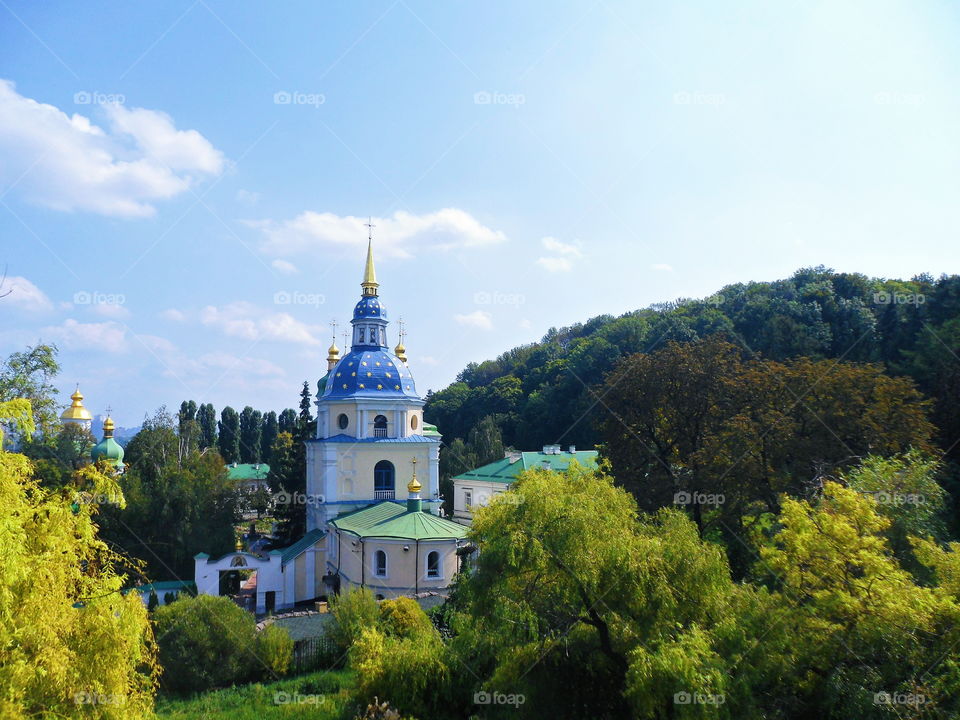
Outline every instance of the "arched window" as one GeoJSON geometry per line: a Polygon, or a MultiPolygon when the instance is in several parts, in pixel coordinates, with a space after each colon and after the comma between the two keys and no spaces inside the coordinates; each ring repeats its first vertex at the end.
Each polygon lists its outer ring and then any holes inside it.
{"type": "Polygon", "coordinates": [[[387,577],[387,554],[382,550],[376,550],[374,557],[374,574],[378,577],[387,577]]]}
{"type": "Polygon", "coordinates": [[[377,415],[374,419],[374,437],[387,437],[387,418],[383,415],[377,415]]]}
{"type": "Polygon", "coordinates": [[[426,577],[432,579],[437,579],[441,577],[440,566],[440,554],[436,551],[432,551],[428,553],[426,560],[426,577]]]}
{"type": "Polygon", "coordinates": [[[395,471],[392,463],[383,459],[375,465],[374,472],[374,499],[379,500],[392,500],[395,496],[395,471]]]}
{"type": "Polygon", "coordinates": [[[349,424],[349,417],[345,414],[341,413],[338,417],[338,427],[341,429],[346,429],[349,424]]]}

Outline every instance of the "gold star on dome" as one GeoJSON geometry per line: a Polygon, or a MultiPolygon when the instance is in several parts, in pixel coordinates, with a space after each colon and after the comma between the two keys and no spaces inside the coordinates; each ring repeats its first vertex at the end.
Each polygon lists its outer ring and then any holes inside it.
{"type": "Polygon", "coordinates": [[[338,377],[342,376],[341,375],[341,372],[337,372],[336,375],[338,377]]]}
{"type": "Polygon", "coordinates": [[[351,375],[353,377],[357,376],[356,375],[356,372],[352,372],[351,375]]]}
{"type": "Polygon", "coordinates": [[[391,378],[392,376],[393,375],[389,372],[387,372],[386,375],[387,378],[391,378]]]}
{"type": "Polygon", "coordinates": [[[363,361],[361,364],[364,366],[368,365],[367,364],[367,362],[363,361]]]}
{"type": "Polygon", "coordinates": [[[377,387],[378,390],[382,390],[383,389],[383,385],[382,384],[378,384],[377,387]]]}
{"type": "Polygon", "coordinates": [[[365,387],[363,383],[359,384],[359,388],[362,389],[366,388],[365,387]]]}
{"type": "Polygon", "coordinates": [[[347,389],[347,385],[345,382],[342,387],[344,388],[342,389],[347,389]]]}
{"type": "Polygon", "coordinates": [[[379,367],[382,364],[379,361],[374,364],[379,367]]]}
{"type": "Polygon", "coordinates": [[[372,377],[372,372],[367,371],[369,372],[366,373],[368,377],[372,377]]]}
{"type": "Polygon", "coordinates": [[[396,390],[400,390],[400,385],[395,385],[394,388],[396,390]]]}

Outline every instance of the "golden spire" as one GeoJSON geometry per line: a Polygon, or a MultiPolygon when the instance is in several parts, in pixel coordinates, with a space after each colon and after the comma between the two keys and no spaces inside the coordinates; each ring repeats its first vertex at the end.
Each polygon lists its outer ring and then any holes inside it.
{"type": "Polygon", "coordinates": [[[77,385],[75,391],[71,396],[72,404],[60,416],[62,420],[83,421],[88,421],[92,420],[92,416],[82,403],[84,397],[79,390],[79,385],[77,385]]]}
{"type": "Polygon", "coordinates": [[[417,480],[416,473],[416,463],[417,461],[415,457],[412,461],[413,467],[413,471],[412,478],[407,487],[409,493],[414,495],[419,493],[422,488],[421,483],[417,480]]]}
{"type": "Polygon", "coordinates": [[[330,323],[333,329],[333,341],[331,345],[328,349],[328,371],[332,370],[338,361],[339,359],[340,351],[335,342],[335,339],[337,324],[335,320],[330,323]]]}
{"type": "Polygon", "coordinates": [[[372,228],[375,227],[371,219],[365,224],[368,228],[368,247],[364,275],[361,285],[363,289],[362,294],[365,296],[376,296],[378,285],[376,278],[372,247],[372,228]]]}
{"type": "Polygon", "coordinates": [[[115,426],[111,416],[110,415],[111,409],[108,405],[107,410],[107,416],[103,422],[103,437],[104,439],[113,437],[115,426]]]}
{"type": "Polygon", "coordinates": [[[404,328],[402,318],[398,320],[399,328],[399,340],[397,345],[394,350],[396,357],[406,364],[407,358],[405,352],[406,350],[403,344],[403,339],[406,334],[404,328]]]}

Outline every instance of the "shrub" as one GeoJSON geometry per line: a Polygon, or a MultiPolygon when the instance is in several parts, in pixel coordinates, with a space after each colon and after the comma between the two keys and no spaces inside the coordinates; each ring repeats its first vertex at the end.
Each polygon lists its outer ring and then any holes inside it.
{"type": "Polygon", "coordinates": [[[357,673],[357,698],[362,704],[374,697],[389,697],[400,711],[422,717],[443,717],[451,691],[451,672],[446,660],[445,648],[437,633],[424,634],[409,638],[388,637],[376,628],[364,628],[349,652],[349,663],[357,673]]]}
{"type": "Polygon", "coordinates": [[[334,619],[330,626],[329,634],[338,647],[341,653],[350,648],[359,637],[362,629],[376,627],[379,617],[379,610],[377,602],[370,590],[365,588],[359,588],[347,592],[332,599],[330,609],[334,619]]]}
{"type": "Polygon", "coordinates": [[[410,638],[420,635],[431,634],[435,631],[432,622],[416,601],[407,597],[400,597],[395,599],[382,601],[380,605],[380,624],[383,632],[389,635],[405,638],[410,638]]]}
{"type": "Polygon", "coordinates": [[[254,618],[228,598],[202,595],[195,598],[185,597],[170,605],[159,607],[153,615],[161,665],[165,668],[160,682],[164,688],[177,692],[187,692],[224,686],[245,680],[250,676],[255,649],[256,635],[254,618]]]}
{"type": "Polygon", "coordinates": [[[294,643],[288,632],[283,628],[272,623],[258,633],[256,640],[256,653],[262,665],[255,670],[262,671],[271,679],[275,676],[285,675],[289,669],[292,660],[294,643]]]}

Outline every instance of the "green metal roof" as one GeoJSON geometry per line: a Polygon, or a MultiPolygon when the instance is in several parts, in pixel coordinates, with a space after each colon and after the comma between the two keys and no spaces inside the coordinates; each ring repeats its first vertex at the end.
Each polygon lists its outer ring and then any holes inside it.
{"type": "Polygon", "coordinates": [[[464,526],[422,511],[408,511],[405,505],[387,501],[357,511],[340,516],[330,521],[330,525],[355,534],[362,538],[371,537],[392,538],[416,540],[457,539],[466,537],[468,529],[464,526]]]}
{"type": "Polygon", "coordinates": [[[441,435],[438,430],[436,425],[431,424],[427,423],[423,423],[422,430],[422,435],[430,437],[439,436],[441,435]]]}
{"type": "Polygon", "coordinates": [[[226,466],[228,473],[228,478],[232,480],[266,480],[271,467],[265,463],[252,464],[250,463],[235,463],[226,466]]]}
{"type": "Polygon", "coordinates": [[[134,588],[137,591],[143,593],[153,591],[160,592],[183,591],[195,591],[196,587],[194,581],[169,580],[171,581],[162,581],[141,585],[134,588]]]}
{"type": "Polygon", "coordinates": [[[588,451],[576,451],[572,453],[564,451],[557,454],[542,453],[542,451],[517,453],[520,457],[511,463],[511,458],[504,458],[459,475],[452,480],[494,482],[508,484],[514,483],[521,473],[532,468],[545,467],[544,463],[548,463],[551,470],[560,471],[566,470],[573,461],[587,468],[592,469],[596,468],[598,452],[594,450],[588,451]]]}
{"type": "Polygon", "coordinates": [[[305,534],[302,538],[292,545],[280,550],[281,556],[281,564],[284,565],[291,561],[319,540],[325,535],[325,531],[318,529],[314,529],[305,534]]]}

